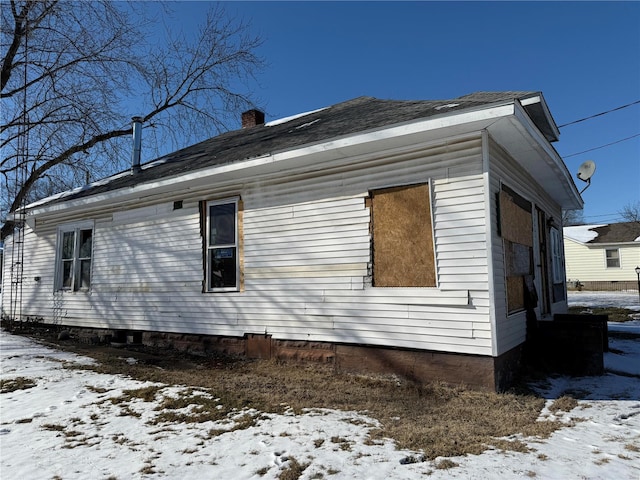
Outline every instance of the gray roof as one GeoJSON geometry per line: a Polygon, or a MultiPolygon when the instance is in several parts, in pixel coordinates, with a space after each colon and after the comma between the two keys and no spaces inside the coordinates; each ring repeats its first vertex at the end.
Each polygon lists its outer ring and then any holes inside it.
{"type": "MultiPolygon", "coordinates": [[[[262,125],[228,132],[169,154],[145,164],[140,172],[129,175],[116,175],[112,178],[83,188],[59,198],[53,198],[40,204],[51,204],[155,181],[214,166],[232,163],[262,156],[386,126],[464,110],[480,109],[489,105],[511,102],[515,99],[522,100],[542,94],[531,91],[506,91],[502,92],[478,92],[448,100],[399,101],[395,100],[383,100],[371,97],[360,97],[272,126],[262,125]]],[[[541,101],[524,107],[543,134],[551,141],[556,140],[551,119],[547,116],[541,101]]]]}
{"type": "Polygon", "coordinates": [[[595,226],[589,229],[598,234],[596,237],[585,243],[592,244],[608,244],[621,243],[640,242],[640,222],[623,222],[619,223],[611,224],[600,226],[595,226]]]}

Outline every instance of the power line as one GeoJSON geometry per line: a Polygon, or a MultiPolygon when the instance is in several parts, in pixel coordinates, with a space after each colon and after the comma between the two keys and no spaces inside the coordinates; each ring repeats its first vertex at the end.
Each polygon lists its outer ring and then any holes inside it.
{"type": "Polygon", "coordinates": [[[603,148],[632,139],[636,137],[640,136],[640,132],[636,134],[607,144],[592,148],[579,152],[568,155],[563,155],[563,158],[567,158],[575,156],[592,151],[603,148]]]}
{"type": "Polygon", "coordinates": [[[640,100],[621,106],[602,112],[593,115],[580,119],[570,122],[558,126],[558,128],[563,128],[563,127],[582,122],[590,119],[610,113],[616,111],[635,105],[640,103],[640,100]]]}

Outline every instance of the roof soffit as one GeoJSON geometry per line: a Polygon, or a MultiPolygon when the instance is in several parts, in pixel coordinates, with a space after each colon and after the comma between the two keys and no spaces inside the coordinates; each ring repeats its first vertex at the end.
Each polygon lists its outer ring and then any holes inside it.
{"type": "Polygon", "coordinates": [[[499,120],[488,127],[488,131],[491,135],[549,194],[564,209],[581,209],[584,204],[572,178],[560,156],[539,130],[522,106],[515,103],[514,115],[499,120]]]}

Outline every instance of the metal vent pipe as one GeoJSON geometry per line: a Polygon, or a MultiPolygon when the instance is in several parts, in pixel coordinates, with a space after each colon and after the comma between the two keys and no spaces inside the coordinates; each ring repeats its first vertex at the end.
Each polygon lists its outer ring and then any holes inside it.
{"type": "Polygon", "coordinates": [[[133,137],[133,144],[131,173],[137,173],[141,171],[140,163],[141,153],[141,140],[142,126],[143,118],[139,116],[132,117],[133,137]]]}

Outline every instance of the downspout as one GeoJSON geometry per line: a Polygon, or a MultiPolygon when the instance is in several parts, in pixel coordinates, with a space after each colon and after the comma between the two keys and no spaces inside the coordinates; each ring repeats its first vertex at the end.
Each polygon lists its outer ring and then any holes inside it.
{"type": "Polygon", "coordinates": [[[141,170],[140,164],[141,150],[141,138],[143,117],[136,116],[132,118],[133,140],[132,160],[131,173],[134,174],[139,173],[141,170]]]}

